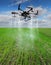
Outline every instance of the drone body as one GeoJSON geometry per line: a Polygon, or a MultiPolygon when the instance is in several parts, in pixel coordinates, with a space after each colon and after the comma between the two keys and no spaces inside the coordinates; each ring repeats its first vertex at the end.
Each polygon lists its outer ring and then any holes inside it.
{"type": "Polygon", "coordinates": [[[34,13],[34,14],[35,16],[38,15],[38,9],[36,13],[35,14],[33,10],[33,7],[26,7],[30,9],[28,11],[24,11],[20,8],[21,4],[19,4],[18,7],[18,11],[23,11],[18,13],[16,12],[12,12],[13,15],[14,13],[14,18],[17,13],[18,15],[24,17],[24,19],[28,18],[31,19],[31,18],[30,14],[34,13]],[[31,11],[32,13],[30,13],[31,11]]]}

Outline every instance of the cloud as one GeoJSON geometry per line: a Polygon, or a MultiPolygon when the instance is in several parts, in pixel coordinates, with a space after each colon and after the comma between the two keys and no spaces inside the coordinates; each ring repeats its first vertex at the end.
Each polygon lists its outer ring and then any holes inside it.
{"type": "Polygon", "coordinates": [[[23,3],[27,1],[30,1],[28,0],[21,0],[15,3],[19,4],[22,3],[23,3]]]}
{"type": "Polygon", "coordinates": [[[0,22],[3,22],[1,21],[5,22],[9,20],[10,16],[6,15],[0,15],[0,22]]]}
{"type": "Polygon", "coordinates": [[[10,12],[5,12],[7,13],[2,14],[4,13],[0,14],[0,22],[8,22],[11,18],[10,12]]]}
{"type": "MultiPolygon", "coordinates": [[[[3,21],[6,20],[10,19],[12,16],[11,12],[13,11],[8,11],[0,13],[0,21],[3,20],[3,21]]],[[[34,13],[36,13],[38,9],[39,15],[41,17],[46,17],[45,14],[47,14],[47,9],[45,9],[39,6],[39,7],[34,8],[34,13]]],[[[46,16],[50,19],[51,15],[46,16]]],[[[19,11],[14,11],[19,13],[21,11],[17,12],[19,11]]],[[[25,10],[28,11],[28,9],[25,10]]],[[[17,17],[19,16],[17,15],[16,15],[17,17]]],[[[32,15],[34,15],[33,13],[32,15]]]]}
{"type": "Polygon", "coordinates": [[[51,12],[46,12],[48,13],[44,16],[44,20],[45,19],[51,22],[51,12]]]}
{"type": "Polygon", "coordinates": [[[51,20],[51,14],[47,14],[49,15],[45,16],[49,19],[47,20],[51,20]]]}
{"type": "MultiPolygon", "coordinates": [[[[12,20],[13,19],[13,15],[10,13],[13,11],[8,11],[0,13],[0,22],[8,22],[12,20]]],[[[18,18],[18,15],[17,16],[18,18]]]]}
{"type": "Polygon", "coordinates": [[[20,1],[16,1],[16,3],[12,3],[11,5],[8,6],[13,6],[18,4],[23,3],[27,1],[30,1],[28,0],[18,0],[20,1]]]}
{"type": "MultiPolygon", "coordinates": [[[[37,9],[39,12],[39,16],[37,16],[38,20],[39,23],[38,23],[41,28],[43,25],[45,26],[46,24],[48,27],[51,26],[51,22],[50,24],[51,18],[51,14],[49,12],[47,15],[48,10],[45,8],[43,8],[39,6],[39,7],[34,8],[35,13],[37,9]],[[41,24],[41,22],[42,22],[42,23],[41,24]],[[44,24],[45,23],[45,25],[44,24]]],[[[0,22],[10,22],[10,24],[13,20],[14,22],[14,20],[11,13],[13,11],[8,11],[0,13],[0,22]]],[[[17,15],[16,16],[15,20],[17,24],[17,21],[18,23],[21,17],[17,15]]],[[[34,17],[34,19],[35,19],[35,18],[34,17]]]]}
{"type": "Polygon", "coordinates": [[[41,15],[47,14],[47,9],[46,8],[42,8],[41,6],[37,7],[36,6],[35,10],[38,10],[40,16],[41,15]]]}

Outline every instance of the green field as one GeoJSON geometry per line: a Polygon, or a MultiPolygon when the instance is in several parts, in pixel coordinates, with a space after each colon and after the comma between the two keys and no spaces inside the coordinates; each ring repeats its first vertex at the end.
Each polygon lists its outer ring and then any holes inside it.
{"type": "Polygon", "coordinates": [[[0,28],[0,65],[51,65],[51,28],[0,28]]]}

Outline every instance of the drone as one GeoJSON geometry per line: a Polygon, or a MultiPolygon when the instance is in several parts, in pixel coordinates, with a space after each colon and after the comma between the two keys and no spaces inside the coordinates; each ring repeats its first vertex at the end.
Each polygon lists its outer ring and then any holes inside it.
{"type": "Polygon", "coordinates": [[[19,4],[18,7],[18,11],[21,11],[19,12],[12,12],[10,13],[14,15],[15,18],[16,16],[15,17],[16,13],[18,15],[24,18],[24,19],[29,18],[27,19],[31,19],[30,13],[31,15],[33,12],[36,17],[38,14],[38,9],[36,13],[34,13],[33,7],[30,6],[26,7],[30,10],[26,11],[22,10],[21,8],[21,4],[19,4]],[[31,14],[31,12],[32,12],[32,13],[31,14]]]}

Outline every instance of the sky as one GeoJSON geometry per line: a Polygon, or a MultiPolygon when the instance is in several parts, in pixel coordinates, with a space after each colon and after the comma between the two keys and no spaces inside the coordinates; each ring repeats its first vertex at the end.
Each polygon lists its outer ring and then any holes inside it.
{"type": "MultiPolygon", "coordinates": [[[[22,8],[24,9],[26,6],[31,5],[36,6],[34,7],[41,6],[44,8],[51,8],[51,0],[29,0],[29,1],[22,3],[22,8]]],[[[18,5],[7,7],[10,5],[16,2],[16,0],[4,0],[0,0],[0,11],[4,11],[13,10],[17,10],[17,7],[18,5]]],[[[20,0],[17,0],[18,1],[20,0]]]]}
{"type": "MultiPolygon", "coordinates": [[[[27,1],[27,0],[23,0],[23,3],[21,4],[21,8],[24,10],[26,9],[27,6],[32,6],[39,11],[39,16],[38,17],[39,20],[41,20],[41,21],[47,21],[48,25],[51,24],[51,0],[29,0],[27,1]]],[[[16,3],[20,2],[20,0],[0,0],[0,23],[1,21],[10,21],[10,18],[11,18],[11,11],[17,11],[18,8],[18,4],[16,4],[16,3]],[[16,5],[15,4],[16,4],[16,5]]],[[[22,1],[22,0],[21,0],[22,1]]]]}

